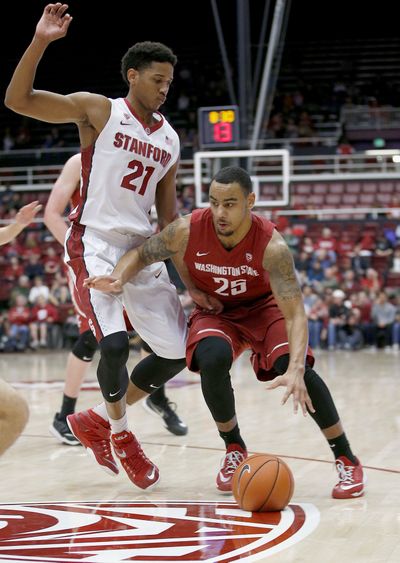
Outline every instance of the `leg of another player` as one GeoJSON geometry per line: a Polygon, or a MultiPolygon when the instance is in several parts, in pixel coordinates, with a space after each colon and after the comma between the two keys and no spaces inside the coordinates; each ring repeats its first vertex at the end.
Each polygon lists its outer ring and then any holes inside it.
{"type": "Polygon", "coordinates": [[[194,361],[201,375],[201,385],[204,398],[226,447],[226,453],[222,461],[216,482],[218,490],[229,493],[231,489],[233,473],[242,460],[247,457],[247,448],[241,436],[235,412],[234,392],[231,383],[230,370],[233,360],[233,355],[231,346],[225,339],[216,337],[207,337],[199,342],[194,353],[194,361]]]}
{"type": "Polygon", "coordinates": [[[59,412],[55,414],[52,424],[49,429],[51,434],[56,437],[59,442],[69,445],[80,445],[80,441],[75,437],[69,428],[66,420],[67,416],[75,412],[76,403],[79,395],[82,383],[88,371],[98,345],[96,340],[91,331],[89,330],[80,334],[71,351],[68,357],[66,371],[66,376],[61,407],[59,412]]]}
{"type": "Polygon", "coordinates": [[[74,413],[81,386],[91,364],[92,363],[83,361],[70,352],[67,362],[66,375],[62,401],[60,411],[55,414],[52,424],[49,429],[52,435],[56,437],[59,442],[69,445],[81,445],[71,432],[66,421],[67,416],[74,413]]]}
{"type": "MultiPolygon", "coordinates": [[[[353,453],[345,433],[332,397],[328,387],[322,379],[311,367],[307,366],[305,371],[304,380],[315,410],[314,414],[308,411],[323,433],[333,453],[339,477],[339,481],[335,486],[332,492],[333,498],[344,499],[359,497],[364,494],[365,477],[361,463],[353,453]]],[[[286,373],[289,361],[289,355],[285,354],[276,360],[274,364],[274,370],[279,374],[286,373]]]]}
{"type": "Polygon", "coordinates": [[[18,394],[16,390],[1,378],[0,381],[0,455],[4,453],[17,439],[24,429],[29,417],[29,408],[24,398],[18,394]]]}
{"type": "MultiPolygon", "coordinates": [[[[145,409],[152,414],[162,419],[165,428],[174,435],[186,435],[188,432],[188,426],[181,420],[176,411],[177,405],[169,400],[165,393],[165,385],[162,385],[145,398],[142,404],[145,409]]],[[[140,354],[142,359],[143,359],[153,353],[147,343],[142,340],[140,354]]]]}

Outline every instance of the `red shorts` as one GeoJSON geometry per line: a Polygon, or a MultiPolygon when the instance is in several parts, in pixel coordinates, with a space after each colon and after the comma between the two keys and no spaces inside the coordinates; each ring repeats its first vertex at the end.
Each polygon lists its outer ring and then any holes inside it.
{"type": "MultiPolygon", "coordinates": [[[[254,371],[261,382],[273,379],[278,375],[273,368],[275,361],[281,356],[289,353],[289,349],[285,323],[283,316],[276,304],[263,301],[249,307],[240,307],[226,311],[218,315],[212,315],[196,308],[189,319],[189,332],[186,351],[187,364],[190,370],[199,371],[193,361],[193,355],[198,342],[209,336],[215,336],[223,338],[230,343],[233,353],[233,360],[237,359],[245,349],[252,350],[251,361],[254,371]]],[[[314,359],[311,349],[307,350],[307,363],[311,368],[314,364],[314,359]]]]}

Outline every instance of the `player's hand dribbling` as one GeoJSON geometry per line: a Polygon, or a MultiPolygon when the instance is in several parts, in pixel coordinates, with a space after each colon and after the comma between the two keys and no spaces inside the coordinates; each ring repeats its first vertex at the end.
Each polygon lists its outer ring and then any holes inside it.
{"type": "Polygon", "coordinates": [[[83,283],[83,287],[87,287],[90,289],[94,289],[105,292],[105,293],[120,294],[122,291],[123,286],[120,280],[114,276],[110,275],[105,275],[101,276],[93,276],[85,279],[83,283]]]}
{"type": "Polygon", "coordinates": [[[68,8],[68,4],[57,3],[53,4],[48,4],[45,8],[42,16],[37,25],[35,37],[44,40],[49,43],[65,36],[72,19],[72,18],[69,14],[65,13],[68,8]]]}
{"type": "Polygon", "coordinates": [[[312,402],[307,390],[304,380],[304,374],[297,374],[288,371],[284,374],[276,377],[267,387],[268,390],[274,389],[280,386],[286,386],[286,391],[282,399],[281,404],[285,404],[290,395],[293,395],[294,413],[297,415],[299,404],[305,417],[307,414],[307,407],[310,412],[315,412],[312,402]]]}
{"type": "Polygon", "coordinates": [[[210,313],[215,314],[221,313],[223,309],[223,305],[217,298],[202,291],[196,288],[189,289],[189,293],[195,303],[202,309],[210,313]]]}

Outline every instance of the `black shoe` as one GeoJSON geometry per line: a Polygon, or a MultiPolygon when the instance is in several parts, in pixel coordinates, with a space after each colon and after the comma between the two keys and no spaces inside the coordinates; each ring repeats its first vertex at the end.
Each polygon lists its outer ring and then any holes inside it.
{"type": "Polygon", "coordinates": [[[50,433],[60,442],[71,446],[76,446],[81,445],[80,441],[73,435],[68,426],[65,419],[60,418],[58,413],[56,413],[52,424],[49,429],[50,433]]]}
{"type": "Polygon", "coordinates": [[[142,404],[147,411],[153,414],[156,414],[163,419],[166,429],[173,434],[181,436],[188,434],[188,427],[178,416],[175,411],[177,405],[165,399],[161,404],[157,404],[152,401],[151,396],[148,396],[142,404]]]}

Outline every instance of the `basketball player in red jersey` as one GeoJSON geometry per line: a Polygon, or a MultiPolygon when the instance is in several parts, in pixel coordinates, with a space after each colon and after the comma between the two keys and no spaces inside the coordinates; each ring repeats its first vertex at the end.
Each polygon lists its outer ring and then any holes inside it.
{"type": "MultiPolygon", "coordinates": [[[[74,446],[81,444],[68,427],[66,417],[74,413],[81,386],[98,346],[97,341],[89,327],[88,320],[77,304],[78,298],[74,297],[74,286],[71,282],[70,289],[78,320],[79,332],[79,337],[74,344],[67,361],[65,382],[60,412],[56,413],[49,429],[51,434],[57,438],[61,443],[74,446]]],[[[81,168],[81,154],[76,154],[68,159],[54,185],[46,205],[44,213],[44,223],[58,242],[63,246],[68,228],[63,214],[70,203],[72,209],[79,203],[80,174],[81,168]]],[[[166,428],[172,433],[178,435],[185,435],[188,430],[187,426],[178,416],[171,406],[171,401],[166,397],[163,385],[149,396],[146,405],[161,417],[166,428]]],[[[145,347],[147,351],[143,353],[147,355],[149,350],[145,347]]]]}
{"type": "Polygon", "coordinates": [[[194,371],[200,371],[203,394],[220,434],[226,445],[226,454],[217,477],[217,488],[222,491],[230,491],[232,476],[236,467],[248,454],[240,433],[235,411],[234,395],[229,371],[233,361],[246,349],[250,349],[253,368],[260,381],[271,381],[267,388],[286,387],[282,404],[292,395],[295,413],[300,406],[304,414],[309,413],[321,429],[334,453],[339,480],[332,492],[334,498],[350,498],[362,496],[364,491],[364,478],[362,466],[351,450],[329,390],[324,382],[313,369],[314,359],[308,344],[307,319],[291,253],[285,241],[269,221],[251,211],[255,201],[250,177],[245,170],[237,167],[227,167],[219,171],[212,181],[209,194],[210,209],[194,211],[191,216],[179,219],[148,240],[140,247],[127,253],[120,261],[111,276],[88,279],[85,284],[109,292],[120,292],[125,283],[144,267],[152,262],[174,256],[181,264],[184,280],[195,301],[197,289],[210,293],[221,301],[223,309],[213,314],[197,306],[189,321],[189,333],[186,352],[188,367],[194,371]]]}
{"type": "MultiPolygon", "coordinates": [[[[29,416],[29,408],[25,399],[7,382],[0,378],[0,456],[14,443],[21,434],[27,423],[29,416]]],[[[6,244],[19,235],[24,228],[32,222],[37,213],[42,207],[36,200],[20,208],[15,217],[15,222],[0,228],[0,245],[6,244]]]]}
{"type": "Polygon", "coordinates": [[[49,44],[65,36],[72,21],[67,4],[47,4],[37,25],[33,39],[17,65],[6,92],[5,105],[17,113],[50,123],[75,123],[79,131],[82,160],[82,179],[79,202],[70,214],[71,226],[66,235],[65,258],[79,297],[79,306],[87,317],[89,325],[99,344],[101,356],[97,372],[99,383],[105,402],[88,411],[69,415],[67,421],[74,435],[91,452],[102,467],[113,474],[120,472],[110,446],[133,483],[146,490],[159,480],[159,469],[147,458],[133,434],[129,431],[126,413],[126,394],[129,386],[130,402],[138,401],[173,377],[185,367],[186,319],[176,291],[170,283],[165,264],[161,262],[144,269],[132,283],[127,284],[121,298],[83,287],[84,278],[105,272],[111,273],[120,257],[146,240],[153,232],[149,217],[150,208],[155,203],[160,226],[164,227],[176,218],[176,174],[180,151],[179,139],[175,131],[158,110],[166,98],[172,81],[176,58],[170,49],[161,43],[146,42],[134,44],[123,57],[121,67],[123,77],[129,87],[126,98],[110,99],[98,94],[80,92],[64,95],[34,88],[36,69],[49,44]],[[129,353],[129,345],[123,312],[124,307],[136,331],[154,352],[139,363],[128,378],[126,364],[129,353]]]}

